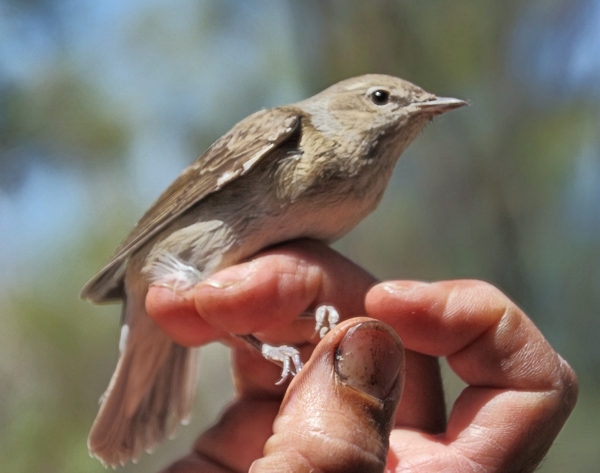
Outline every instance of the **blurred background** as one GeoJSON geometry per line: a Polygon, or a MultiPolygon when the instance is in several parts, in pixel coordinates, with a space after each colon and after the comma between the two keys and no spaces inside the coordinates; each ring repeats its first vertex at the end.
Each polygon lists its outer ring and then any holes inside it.
{"type": "MultiPolygon", "coordinates": [[[[600,2],[593,0],[509,0],[401,1],[153,0],[107,1],[0,0],[0,463],[7,472],[102,472],[104,467],[87,455],[86,436],[117,357],[119,306],[94,307],[78,299],[79,288],[104,262],[149,204],[184,167],[241,118],[258,109],[302,99],[343,78],[371,71],[402,76],[437,94],[468,99],[472,106],[438,118],[415,142],[401,160],[380,209],[335,247],[380,277],[421,279],[480,278],[499,286],[527,312],[558,351],[576,368],[582,386],[579,403],[539,471],[598,472],[600,413],[600,93],[600,2]]],[[[192,425],[124,472],[155,471],[189,449],[193,438],[214,419],[231,393],[226,349],[213,345],[202,352],[203,385],[192,425]]]]}

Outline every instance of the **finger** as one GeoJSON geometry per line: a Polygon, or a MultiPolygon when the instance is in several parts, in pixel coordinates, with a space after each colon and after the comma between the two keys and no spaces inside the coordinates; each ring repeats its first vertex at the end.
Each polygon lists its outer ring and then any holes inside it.
{"type": "Polygon", "coordinates": [[[226,333],[248,334],[273,329],[277,331],[289,324],[302,313],[320,303],[332,304],[346,317],[364,313],[363,297],[367,290],[375,281],[372,276],[322,243],[304,240],[277,247],[256,256],[250,261],[227,268],[215,274],[186,293],[180,294],[164,288],[150,287],[147,297],[146,307],[149,314],[172,338],[185,345],[205,343],[226,333]]]}
{"type": "Polygon", "coordinates": [[[213,325],[231,333],[254,333],[287,325],[302,313],[322,303],[332,304],[346,317],[364,313],[364,293],[376,281],[370,274],[324,244],[316,241],[302,240],[274,248],[258,255],[248,262],[228,268],[217,273],[195,288],[196,311],[206,320],[213,325]]]}
{"type": "Polygon", "coordinates": [[[404,359],[402,345],[396,334],[382,322],[366,318],[355,318],[342,323],[326,336],[316,348],[310,360],[290,385],[273,426],[273,434],[266,443],[264,457],[253,463],[250,472],[256,473],[290,471],[355,472],[382,472],[386,462],[390,429],[402,386],[404,359]]]}
{"type": "MultiPolygon", "coordinates": [[[[575,375],[521,310],[499,291],[488,284],[476,281],[456,281],[428,284],[402,281],[381,284],[373,288],[366,296],[367,313],[390,323],[403,339],[406,347],[427,354],[447,357],[449,365],[470,386],[465,389],[453,407],[443,442],[452,444],[454,451],[460,453],[463,460],[497,471],[511,471],[519,466],[527,465],[522,471],[531,471],[544,455],[575,403],[577,392],[575,375]]],[[[441,444],[412,433],[397,431],[393,437],[398,458],[409,456],[408,444],[414,454],[420,439],[422,448],[441,450],[441,444]]]]}
{"type": "MultiPolygon", "coordinates": [[[[309,440],[302,445],[295,442],[295,436],[310,433],[294,421],[294,415],[308,421],[310,415],[325,426],[324,433],[331,429],[334,433],[341,431],[343,438],[331,437],[330,442],[335,446],[340,444],[354,455],[356,448],[345,444],[348,434],[358,438],[357,444],[368,439],[372,442],[371,449],[376,449],[384,459],[387,440],[391,415],[401,389],[402,350],[398,338],[381,324],[365,318],[350,321],[336,329],[322,343],[290,389],[282,413],[283,420],[278,422],[285,438],[276,433],[270,443],[306,451],[310,459],[325,453],[319,428],[315,433],[317,442],[309,440]],[[343,381],[336,372],[335,351],[343,358],[347,354],[347,364],[337,365],[337,371],[344,377],[343,381]],[[344,406],[344,411],[334,411],[332,401],[344,406]],[[378,443],[371,434],[376,419],[378,443]],[[363,436],[357,429],[367,427],[368,432],[363,436]],[[288,430],[287,422],[294,424],[296,430],[288,430]],[[363,409],[372,416],[364,417],[363,409]],[[353,328],[355,333],[345,337],[353,328]],[[376,348],[372,354],[370,348],[376,348]]],[[[198,438],[193,452],[169,467],[164,473],[220,472],[247,471],[253,460],[261,455],[265,443],[273,432],[273,421],[279,410],[280,399],[259,399],[245,396],[230,406],[214,426],[198,438]]],[[[274,446],[269,456],[255,465],[256,471],[265,471],[270,466],[276,471],[284,471],[275,461],[281,451],[274,446]]],[[[349,456],[336,446],[336,453],[347,460],[349,456]]],[[[367,468],[356,471],[374,471],[367,468]]],[[[364,452],[370,462],[370,455],[364,452]]]]}
{"type": "Polygon", "coordinates": [[[396,427],[410,428],[433,434],[444,432],[446,428],[446,411],[444,394],[438,358],[427,355],[410,350],[405,350],[406,362],[406,373],[402,398],[400,405],[396,413],[395,422],[396,427]]]}
{"type": "Polygon", "coordinates": [[[437,356],[446,356],[453,369],[468,384],[475,385],[537,390],[550,388],[554,386],[558,356],[535,326],[513,302],[491,285],[478,281],[449,281],[430,284],[409,282],[385,283],[375,286],[366,296],[367,313],[394,326],[403,339],[406,347],[421,353],[437,356]],[[532,364],[527,361],[539,361],[532,364]]]}
{"type": "Polygon", "coordinates": [[[198,346],[223,338],[225,334],[211,325],[197,314],[192,292],[177,292],[170,288],[159,286],[150,286],[146,296],[145,305],[147,313],[166,334],[175,341],[184,346],[198,346]]]}
{"type": "MultiPolygon", "coordinates": [[[[288,343],[301,348],[302,359],[306,359],[311,349],[302,346],[307,339],[314,343],[319,340],[314,338],[314,322],[297,319],[297,315],[321,303],[333,304],[346,317],[364,313],[364,295],[375,280],[372,276],[322,243],[305,240],[277,247],[257,256],[250,262],[225,269],[189,292],[180,294],[168,289],[154,287],[150,289],[146,303],[148,312],[162,328],[180,343],[188,345],[201,344],[212,340],[226,338],[225,332],[250,333],[261,329],[260,338],[267,342],[277,344],[288,343]],[[275,329],[269,332],[268,326],[275,324],[275,329]]],[[[406,370],[416,376],[409,376],[406,388],[406,398],[416,400],[411,403],[412,408],[399,410],[399,422],[406,426],[418,428],[434,433],[444,430],[446,418],[438,364],[434,358],[407,351],[406,370]]],[[[273,385],[280,373],[280,368],[265,360],[256,352],[230,337],[227,342],[235,347],[233,354],[236,389],[241,393],[253,393],[257,396],[281,393],[283,388],[273,385]]]]}
{"type": "MultiPolygon", "coordinates": [[[[364,295],[374,282],[372,276],[324,244],[312,241],[301,241],[275,248],[254,258],[252,262],[226,269],[215,276],[217,283],[203,284],[195,290],[196,305],[205,314],[202,320],[208,320],[226,330],[241,333],[263,331],[259,335],[262,340],[277,344],[286,343],[301,348],[304,360],[311,351],[302,345],[314,332],[314,321],[296,319],[298,314],[321,303],[332,304],[346,317],[364,313],[364,295]],[[277,325],[277,319],[287,321],[285,326],[277,325]],[[275,330],[265,329],[270,324],[275,324],[275,330]]],[[[439,367],[436,359],[412,352],[406,352],[406,370],[416,376],[410,376],[405,389],[407,399],[414,399],[411,409],[399,411],[399,421],[405,426],[420,428],[432,433],[444,431],[446,418],[439,367]]],[[[282,391],[272,383],[281,372],[278,367],[261,359],[260,355],[238,343],[233,353],[235,381],[238,392],[268,395],[282,391]]]]}

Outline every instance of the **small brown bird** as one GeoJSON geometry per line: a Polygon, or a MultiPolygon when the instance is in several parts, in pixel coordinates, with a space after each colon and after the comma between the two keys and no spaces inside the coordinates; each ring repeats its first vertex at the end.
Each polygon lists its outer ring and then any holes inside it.
{"type": "MultiPolygon", "coordinates": [[[[301,102],[256,112],[237,124],[184,171],[147,211],[104,268],[83,288],[82,297],[98,302],[121,299],[123,303],[123,324],[118,364],[104,396],[88,440],[90,452],[106,464],[113,466],[137,459],[143,450],[149,450],[189,416],[195,392],[196,378],[195,350],[173,343],[150,319],[144,310],[145,298],[149,285],[156,284],[181,289],[192,287],[215,271],[240,261],[273,244],[304,237],[330,242],[342,236],[375,208],[381,198],[398,157],[423,128],[434,116],[465,105],[464,101],[452,98],[439,98],[404,80],[389,76],[372,74],[344,80],[301,102]]],[[[266,355],[287,365],[287,371],[294,373],[301,364],[290,346],[266,355]]],[[[248,341],[257,342],[250,334],[248,341]]]]}

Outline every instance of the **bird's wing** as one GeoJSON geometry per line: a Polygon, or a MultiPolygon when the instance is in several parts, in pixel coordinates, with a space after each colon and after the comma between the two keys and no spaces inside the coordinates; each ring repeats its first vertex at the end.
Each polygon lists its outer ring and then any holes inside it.
{"type": "Polygon", "coordinates": [[[81,297],[98,302],[120,298],[124,264],[130,255],[184,212],[207,196],[217,191],[227,184],[250,171],[258,162],[290,137],[299,125],[300,117],[295,109],[284,107],[278,107],[257,112],[236,124],[230,131],[215,142],[169,186],[145,213],[128,236],[116,250],[109,262],[83,287],[81,297]]]}

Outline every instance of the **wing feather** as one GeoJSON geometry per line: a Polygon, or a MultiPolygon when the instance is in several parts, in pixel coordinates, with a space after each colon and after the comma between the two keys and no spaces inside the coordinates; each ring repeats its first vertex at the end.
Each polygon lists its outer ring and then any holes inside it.
{"type": "Polygon", "coordinates": [[[125,263],[128,257],[188,209],[203,199],[239,177],[249,172],[260,160],[288,139],[295,132],[300,120],[298,111],[290,107],[278,107],[256,112],[238,123],[230,131],[215,142],[167,188],[145,213],[128,236],[116,250],[109,262],[84,286],[80,296],[98,302],[122,297],[122,282],[125,263]]]}

